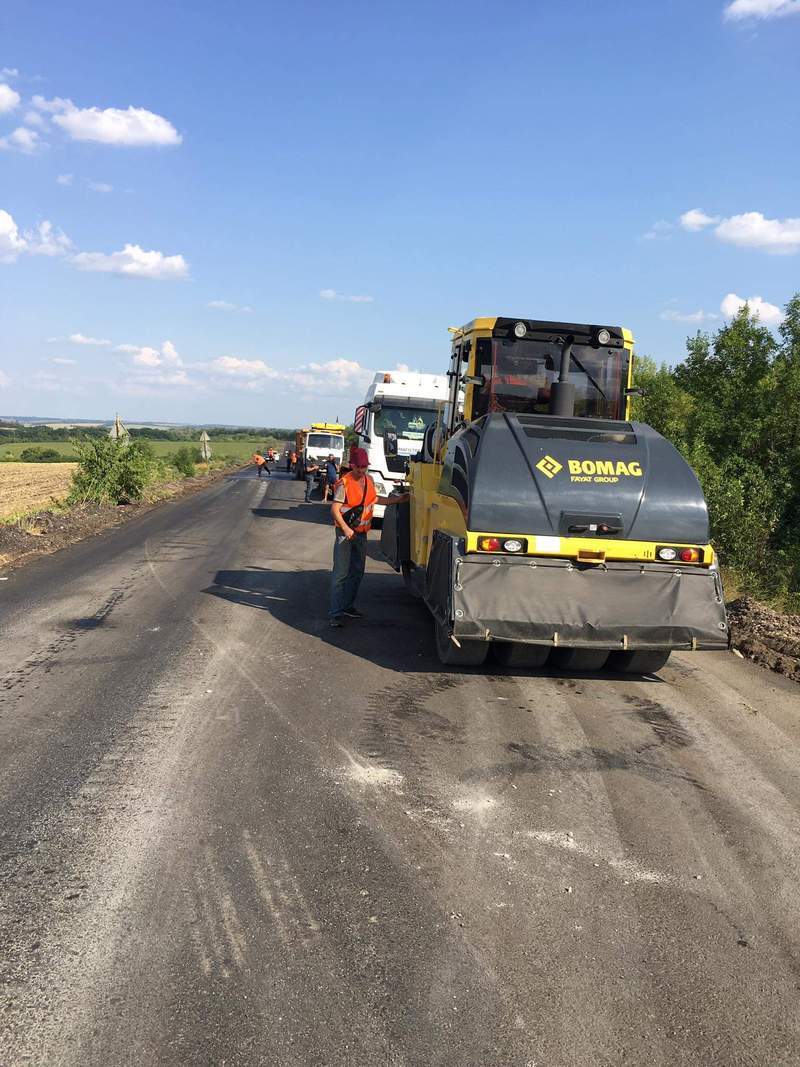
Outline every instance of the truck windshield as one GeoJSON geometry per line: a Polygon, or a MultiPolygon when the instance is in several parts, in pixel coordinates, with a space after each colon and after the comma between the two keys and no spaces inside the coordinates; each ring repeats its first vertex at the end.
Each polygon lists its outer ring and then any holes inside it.
{"type": "MultiPolygon", "coordinates": [[[[485,377],[485,384],[477,389],[471,417],[477,418],[484,414],[503,411],[548,414],[552,382],[557,381],[560,364],[560,348],[556,343],[532,340],[480,339],[477,348],[477,372],[485,377]]],[[[627,380],[628,352],[623,348],[599,348],[574,344],[568,379],[575,387],[575,415],[581,417],[622,418],[624,413],[623,390],[627,380]]]]}
{"type": "Polygon", "coordinates": [[[342,435],[319,433],[312,433],[308,435],[307,443],[309,447],[319,448],[328,450],[339,451],[343,451],[344,445],[344,439],[342,435]]]}
{"type": "Polygon", "coordinates": [[[398,438],[422,442],[427,426],[436,421],[437,413],[435,409],[408,407],[391,407],[383,406],[375,413],[374,426],[374,433],[378,436],[384,437],[388,434],[393,434],[398,438]]]}

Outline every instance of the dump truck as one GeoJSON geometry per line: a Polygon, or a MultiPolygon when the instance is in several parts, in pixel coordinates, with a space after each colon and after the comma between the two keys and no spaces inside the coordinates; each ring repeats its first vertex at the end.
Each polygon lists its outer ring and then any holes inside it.
{"type": "Polygon", "coordinates": [[[329,455],[333,455],[338,466],[342,463],[344,452],[344,425],[338,423],[316,422],[305,428],[296,431],[295,446],[298,458],[295,468],[295,477],[301,481],[305,476],[305,465],[312,460],[323,466],[329,455]]]}
{"type": "Polygon", "coordinates": [[[421,456],[409,464],[410,501],[387,510],[382,533],[383,554],[403,576],[410,591],[424,600],[434,618],[436,648],[442,664],[479,667],[490,653],[502,666],[517,667],[554,666],[570,670],[612,670],[645,675],[663,668],[672,650],[714,650],[729,647],[729,632],[717,559],[710,542],[707,507],[697,477],[674,446],[647,424],[629,421],[633,384],[633,336],[622,327],[485,316],[452,330],[448,399],[440,422],[427,428],[421,456]]]}

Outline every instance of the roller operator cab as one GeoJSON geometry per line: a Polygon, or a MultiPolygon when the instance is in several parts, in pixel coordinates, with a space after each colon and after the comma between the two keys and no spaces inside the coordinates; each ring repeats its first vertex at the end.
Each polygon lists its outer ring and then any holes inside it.
{"type": "Polygon", "coordinates": [[[409,464],[410,502],[388,510],[382,535],[382,549],[416,595],[423,597],[435,619],[438,657],[446,664],[480,665],[491,648],[496,660],[508,666],[552,665],[577,670],[612,669],[646,674],[663,667],[672,649],[699,650],[728,648],[729,636],[721,582],[709,536],[707,508],[695,474],[671,444],[647,425],[628,421],[632,385],[633,338],[624,328],[508,318],[479,318],[453,331],[448,394],[442,420],[427,430],[422,454],[409,464]]]}

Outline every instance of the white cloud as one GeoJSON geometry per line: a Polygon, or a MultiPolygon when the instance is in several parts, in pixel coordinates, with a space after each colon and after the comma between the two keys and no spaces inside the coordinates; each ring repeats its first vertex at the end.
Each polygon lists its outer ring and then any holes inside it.
{"type": "Polygon", "coordinates": [[[167,340],[162,345],[161,351],[165,362],[180,366],[182,365],[182,360],[175,347],[171,341],[167,340]]]}
{"type": "Polygon", "coordinates": [[[660,318],[665,321],[670,321],[684,323],[700,323],[706,320],[711,320],[719,318],[715,313],[708,313],[701,309],[696,311],[683,313],[675,309],[666,309],[660,313],[660,318]]]}
{"type": "Polygon", "coordinates": [[[84,271],[122,274],[126,276],[162,280],[181,280],[188,277],[188,265],[182,255],[165,256],[161,251],[146,251],[138,245],[126,244],[123,250],[109,254],[94,252],[83,252],[73,257],[73,262],[77,268],[84,271]]]}
{"type": "Polygon", "coordinates": [[[59,185],[68,186],[72,184],[74,179],[74,175],[70,173],[66,174],[61,174],[56,177],[56,181],[59,185]]]}
{"type": "Polygon", "coordinates": [[[696,232],[719,221],[719,216],[710,216],[700,209],[695,208],[684,212],[680,217],[680,224],[683,229],[692,232],[696,232]]]}
{"type": "Polygon", "coordinates": [[[240,305],[224,300],[211,300],[208,304],[209,308],[223,311],[245,313],[252,313],[252,307],[245,305],[240,305]]]}
{"type": "Polygon", "coordinates": [[[43,116],[37,111],[30,109],[24,114],[23,119],[24,124],[28,126],[34,126],[40,129],[46,128],[47,123],[43,116]]]}
{"type": "Polygon", "coordinates": [[[33,154],[43,143],[38,133],[25,127],[17,127],[13,132],[6,137],[0,138],[0,149],[15,150],[25,154],[33,154]]]}
{"type": "Polygon", "coordinates": [[[4,114],[13,111],[19,104],[21,99],[20,94],[4,83],[0,83],[0,114],[4,114]]]}
{"type": "Polygon", "coordinates": [[[67,365],[69,366],[77,364],[77,361],[73,359],[61,357],[55,357],[50,361],[54,364],[59,365],[67,365]]]}
{"type": "Polygon", "coordinates": [[[762,19],[778,18],[800,13],[800,0],[734,0],[724,8],[724,19],[732,21],[738,21],[751,18],[762,19]]]}
{"type": "Polygon", "coordinates": [[[32,98],[32,106],[39,111],[51,114],[57,113],[66,110],[76,108],[70,99],[55,97],[49,101],[40,95],[34,95],[32,98]]]}
{"type": "Polygon", "coordinates": [[[173,343],[167,340],[162,343],[160,350],[149,346],[141,346],[130,344],[121,344],[116,346],[115,350],[133,356],[133,365],[153,368],[168,365],[174,369],[183,367],[183,362],[173,343]]]}
{"type": "MultiPolygon", "coordinates": [[[[183,138],[166,118],[145,109],[130,106],[126,109],[111,108],[101,109],[97,107],[78,108],[69,100],[57,102],[61,105],[54,108],[55,101],[39,103],[40,109],[53,111],[53,121],[73,140],[94,142],[122,146],[154,146],[179,145],[183,138]]],[[[35,96],[34,103],[43,98],[35,96]]]]}
{"type": "Polygon", "coordinates": [[[62,230],[56,228],[48,221],[40,222],[34,231],[25,231],[25,239],[27,243],[27,251],[34,255],[43,255],[51,257],[65,255],[72,248],[72,242],[62,230]]]}
{"type": "Polygon", "coordinates": [[[211,373],[236,380],[241,388],[258,391],[268,384],[292,391],[300,390],[309,395],[342,396],[359,395],[374,376],[374,371],[361,366],[358,362],[344,359],[331,360],[324,363],[309,363],[293,368],[274,368],[261,359],[251,360],[230,356],[222,356],[205,366],[211,373]]]}
{"type": "Polygon", "coordinates": [[[113,185],[107,183],[97,182],[89,182],[88,185],[89,189],[96,192],[105,194],[113,192],[113,185]]]}
{"type": "Polygon", "coordinates": [[[15,220],[7,211],[0,209],[0,262],[6,263],[13,262],[27,249],[25,240],[20,234],[15,220]]]}
{"type": "Polygon", "coordinates": [[[69,336],[69,341],[75,344],[86,346],[92,346],[103,347],[110,346],[111,342],[105,339],[99,339],[84,335],[79,332],[69,336]]]}
{"type": "Polygon", "coordinates": [[[664,220],[658,220],[653,224],[651,228],[642,235],[642,239],[651,241],[660,239],[664,240],[668,240],[670,236],[670,231],[674,228],[672,224],[664,220]]]}
{"type": "Polygon", "coordinates": [[[355,295],[347,296],[340,294],[335,289],[322,289],[319,293],[320,297],[325,300],[335,300],[347,302],[362,303],[367,303],[374,302],[374,297],[365,295],[355,295]]]}
{"type": "Polygon", "coordinates": [[[19,74],[19,70],[15,68],[4,67],[0,69],[0,78],[7,79],[16,78],[19,74]]]}
{"type": "Polygon", "coordinates": [[[8,388],[12,383],[12,381],[8,375],[0,368],[0,388],[8,388]]]}
{"type": "Polygon", "coordinates": [[[758,318],[763,325],[777,325],[783,320],[784,314],[780,308],[766,301],[760,296],[752,296],[746,300],[734,293],[730,293],[725,296],[720,305],[720,309],[725,316],[732,318],[747,304],[752,315],[758,318]]]}
{"type": "Polygon", "coordinates": [[[143,347],[134,355],[133,360],[134,364],[139,365],[153,367],[160,366],[162,362],[161,357],[158,351],[150,347],[143,347]]]}
{"type": "Polygon", "coordinates": [[[61,230],[56,230],[49,221],[43,221],[34,229],[21,233],[13,217],[6,211],[0,209],[0,263],[12,263],[23,254],[53,256],[64,255],[72,245],[69,239],[61,230]]]}
{"type": "Polygon", "coordinates": [[[760,212],[747,212],[722,220],[715,230],[715,234],[719,239],[738,246],[760,249],[772,254],[792,255],[800,249],[800,218],[772,219],[767,218],[760,212]]]}

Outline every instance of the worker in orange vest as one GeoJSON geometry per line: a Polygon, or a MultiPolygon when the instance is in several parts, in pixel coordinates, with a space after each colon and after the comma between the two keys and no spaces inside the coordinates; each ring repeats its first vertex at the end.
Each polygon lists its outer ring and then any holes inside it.
{"type": "Polygon", "coordinates": [[[258,477],[260,479],[265,470],[268,476],[270,471],[266,467],[266,461],[264,456],[260,452],[256,451],[251,457],[251,461],[256,465],[258,477]]]}
{"type": "Polygon", "coordinates": [[[376,503],[391,506],[408,501],[409,493],[388,497],[378,495],[372,478],[367,473],[369,460],[365,449],[354,447],[350,454],[350,471],[336,483],[331,511],[335,528],[329,621],[332,628],[342,627],[344,617],[357,619],[365,617],[354,605],[365,568],[368,531],[371,526],[373,510],[376,503]]]}

